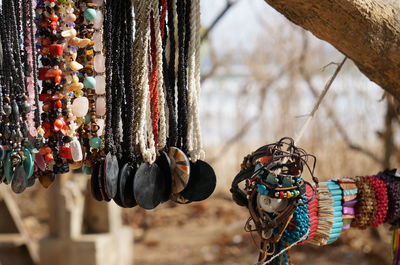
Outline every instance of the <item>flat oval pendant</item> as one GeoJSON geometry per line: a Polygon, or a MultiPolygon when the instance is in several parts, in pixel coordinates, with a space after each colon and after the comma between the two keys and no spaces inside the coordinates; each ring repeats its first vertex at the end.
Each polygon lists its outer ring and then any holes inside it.
{"type": "Polygon", "coordinates": [[[115,198],[119,197],[119,199],[123,207],[127,208],[131,208],[136,206],[137,204],[134,194],[134,181],[136,170],[135,168],[128,163],[125,163],[121,169],[119,173],[119,185],[118,194],[115,198]]]}
{"type": "Polygon", "coordinates": [[[162,199],[162,182],[163,177],[160,169],[157,164],[142,163],[138,169],[135,174],[134,187],[134,195],[137,202],[139,206],[145,209],[150,210],[155,208],[161,203],[162,199]]]}
{"type": "Polygon", "coordinates": [[[7,151],[6,156],[4,160],[4,180],[3,180],[5,184],[10,184],[12,180],[13,174],[13,169],[11,159],[11,152],[9,151],[7,151]]]}
{"type": "Polygon", "coordinates": [[[32,154],[29,149],[25,148],[24,150],[25,160],[23,161],[23,165],[26,173],[26,177],[27,179],[31,177],[33,175],[34,171],[34,165],[33,158],[32,154]]]}
{"type": "Polygon", "coordinates": [[[183,197],[189,201],[201,201],[206,199],[211,196],[214,191],[216,187],[216,175],[212,167],[207,163],[201,160],[197,160],[199,161],[190,164],[190,169],[191,167],[189,181],[187,187],[180,193],[183,197]]]}
{"type": "Polygon", "coordinates": [[[163,175],[164,183],[162,186],[163,190],[161,191],[162,193],[162,202],[164,202],[168,201],[171,195],[172,189],[172,181],[171,166],[171,162],[168,155],[164,152],[162,151],[161,150],[160,155],[156,161],[157,164],[161,171],[163,175]]]}
{"type": "Polygon", "coordinates": [[[175,147],[170,147],[168,154],[170,160],[172,179],[172,193],[175,194],[179,193],[185,189],[189,180],[190,170],[190,165],[189,160],[183,151],[175,147]]]}
{"type": "Polygon", "coordinates": [[[99,178],[100,165],[102,162],[98,163],[97,163],[92,167],[91,184],[91,192],[94,199],[98,201],[103,201],[103,199],[102,195],[100,191],[99,178]]]}
{"type": "Polygon", "coordinates": [[[119,165],[118,160],[116,156],[111,154],[112,153],[108,153],[105,160],[105,190],[109,198],[111,199],[115,197],[117,193],[118,185],[119,165]]]}
{"type": "Polygon", "coordinates": [[[18,194],[23,192],[26,188],[27,186],[27,182],[26,173],[24,167],[24,166],[21,162],[20,164],[16,166],[13,176],[12,180],[11,187],[14,192],[18,194]]]}

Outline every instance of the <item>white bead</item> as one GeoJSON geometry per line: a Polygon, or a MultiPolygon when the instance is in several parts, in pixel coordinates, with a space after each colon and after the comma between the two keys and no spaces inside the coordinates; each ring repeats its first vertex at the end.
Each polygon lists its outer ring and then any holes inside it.
{"type": "Polygon", "coordinates": [[[99,73],[101,73],[105,72],[105,59],[103,55],[104,54],[96,54],[94,58],[94,70],[99,73]]]}
{"type": "Polygon", "coordinates": [[[105,94],[106,81],[104,76],[99,75],[95,77],[96,82],[96,86],[95,91],[97,95],[101,95],[105,94]]]}
{"type": "Polygon", "coordinates": [[[73,114],[77,117],[83,117],[88,113],[89,107],[89,102],[88,98],[84,97],[80,97],[75,99],[72,105],[72,110],[73,114]]]}
{"type": "Polygon", "coordinates": [[[75,136],[74,139],[70,142],[70,146],[72,154],[72,157],[75,162],[78,162],[83,160],[83,154],[80,142],[78,140],[75,136]]]}

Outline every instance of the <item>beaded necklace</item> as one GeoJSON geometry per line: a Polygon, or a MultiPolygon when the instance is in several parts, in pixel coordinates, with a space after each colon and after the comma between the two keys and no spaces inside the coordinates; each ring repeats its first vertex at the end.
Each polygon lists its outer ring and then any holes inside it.
{"type": "Polygon", "coordinates": [[[14,192],[19,193],[25,190],[28,185],[28,181],[33,175],[34,171],[33,156],[29,144],[28,138],[30,130],[29,128],[30,122],[28,117],[33,116],[31,104],[29,103],[28,90],[28,81],[25,77],[25,74],[30,74],[32,65],[32,57],[29,57],[25,52],[20,50],[21,46],[27,40],[30,44],[29,39],[32,35],[27,28],[31,29],[26,22],[27,27],[22,27],[22,22],[31,21],[32,10],[27,7],[25,2],[14,0],[16,1],[8,1],[2,5],[1,13],[2,21],[5,22],[0,31],[1,39],[3,60],[2,65],[2,93],[4,105],[2,105],[2,110],[3,118],[1,124],[2,134],[4,138],[3,144],[6,146],[7,152],[2,146],[1,155],[4,160],[4,173],[3,182],[10,183],[14,192]]]}

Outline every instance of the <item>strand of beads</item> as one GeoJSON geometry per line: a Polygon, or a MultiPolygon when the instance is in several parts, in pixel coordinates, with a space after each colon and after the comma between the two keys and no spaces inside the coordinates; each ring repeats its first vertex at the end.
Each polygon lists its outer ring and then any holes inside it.
{"type": "MultiPolygon", "coordinates": [[[[94,140],[94,144],[97,144],[98,140],[100,143],[99,148],[100,154],[97,160],[100,160],[100,158],[105,156],[104,151],[104,131],[106,111],[105,88],[105,78],[103,69],[99,68],[98,65],[93,65],[94,73],[94,85],[93,90],[94,94],[93,98],[95,105],[96,124],[92,124],[97,131],[94,136],[98,138],[94,140]],[[96,71],[100,69],[100,72],[96,71]]],[[[93,21],[93,26],[94,30],[93,38],[94,44],[93,46],[94,58],[97,56],[104,58],[103,51],[103,26],[104,18],[103,14],[104,0],[96,0],[92,2],[97,6],[96,15],[93,21]]]]}
{"type": "Polygon", "coordinates": [[[43,134],[43,137],[46,139],[45,144],[40,150],[39,154],[44,156],[46,163],[46,170],[47,174],[42,174],[39,179],[44,187],[48,187],[54,179],[53,175],[48,172],[58,171],[54,169],[54,165],[60,162],[58,155],[59,131],[62,127],[56,119],[62,116],[62,106],[58,102],[63,96],[60,92],[62,89],[61,83],[62,79],[62,71],[59,66],[63,61],[62,55],[62,51],[58,42],[62,37],[61,29],[59,27],[59,18],[56,13],[59,7],[57,2],[47,0],[38,2],[37,14],[39,15],[37,20],[39,32],[39,50],[43,67],[39,69],[39,80],[42,81],[42,90],[39,96],[39,100],[43,102],[43,108],[41,130],[38,131],[39,135],[43,134]]]}
{"type": "MultiPolygon", "coordinates": [[[[83,135],[83,143],[86,155],[86,160],[83,169],[85,173],[90,174],[92,165],[100,159],[101,155],[100,156],[101,139],[97,135],[99,128],[97,121],[96,113],[98,109],[96,106],[96,99],[95,94],[96,81],[94,77],[94,67],[93,63],[94,59],[93,35],[95,30],[94,27],[94,22],[97,16],[97,5],[91,1],[80,1],[80,8],[83,15],[81,18],[81,22],[80,33],[81,37],[90,40],[90,44],[80,51],[80,55],[81,63],[85,65],[81,72],[84,86],[85,88],[85,95],[88,101],[89,108],[85,118],[85,123],[83,126],[84,130],[83,135]]],[[[104,108],[104,113],[100,113],[104,116],[105,112],[104,108]]]]}

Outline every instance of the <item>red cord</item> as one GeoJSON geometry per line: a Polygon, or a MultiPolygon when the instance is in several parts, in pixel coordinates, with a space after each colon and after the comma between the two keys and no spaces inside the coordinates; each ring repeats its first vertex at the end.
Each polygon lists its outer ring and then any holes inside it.
{"type": "Polygon", "coordinates": [[[155,144],[157,147],[158,139],[158,124],[159,120],[158,93],[158,73],[157,56],[157,52],[155,36],[155,30],[154,15],[152,12],[151,17],[151,56],[152,68],[150,78],[150,99],[152,119],[152,123],[153,133],[155,144]]]}
{"type": "Polygon", "coordinates": [[[164,38],[165,32],[166,19],[167,11],[167,0],[162,0],[161,6],[162,8],[162,10],[160,19],[160,23],[161,37],[164,38]]]}

